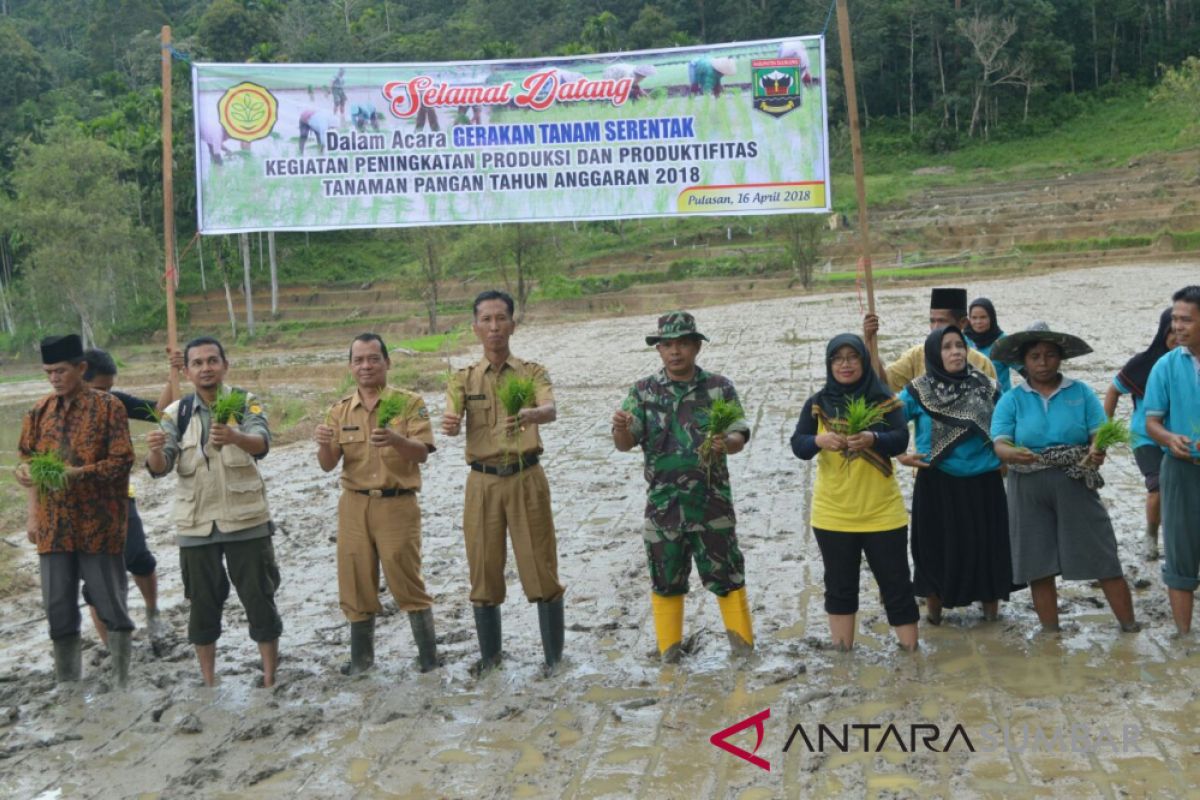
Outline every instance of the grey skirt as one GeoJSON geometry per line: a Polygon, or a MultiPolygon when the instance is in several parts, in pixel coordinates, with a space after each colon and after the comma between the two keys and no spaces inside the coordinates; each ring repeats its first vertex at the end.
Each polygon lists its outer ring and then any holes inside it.
{"type": "Polygon", "coordinates": [[[1088,489],[1082,482],[1070,478],[1060,469],[1052,468],[1033,473],[1010,472],[1007,479],[1007,498],[1014,583],[1025,583],[1042,578],[1060,575],[1065,579],[1076,580],[1103,579],[1122,576],[1123,572],[1118,556],[1115,534],[1108,514],[1096,492],[1088,489]]]}

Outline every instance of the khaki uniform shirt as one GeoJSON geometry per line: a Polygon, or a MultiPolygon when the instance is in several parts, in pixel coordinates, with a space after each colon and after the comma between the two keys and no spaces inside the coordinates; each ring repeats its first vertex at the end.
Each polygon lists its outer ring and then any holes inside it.
{"type": "MultiPolygon", "coordinates": [[[[381,448],[370,444],[370,432],[377,427],[377,405],[370,411],[364,406],[359,393],[355,391],[335,404],[329,412],[330,424],[335,430],[335,448],[343,458],[341,484],[346,490],[401,489],[419,491],[421,487],[420,464],[404,457],[391,446],[381,448]]],[[[435,449],[429,413],[421,396],[413,392],[388,387],[383,391],[403,396],[408,403],[405,413],[390,423],[390,427],[402,436],[420,441],[432,453],[435,449]]]]}
{"type": "Polygon", "coordinates": [[[510,356],[498,372],[485,357],[478,362],[457,372],[448,389],[448,406],[466,414],[466,437],[465,456],[468,463],[478,462],[496,467],[513,461],[519,456],[542,454],[543,448],[536,423],[524,425],[525,430],[512,437],[506,435],[504,428],[507,415],[497,396],[497,386],[510,373],[534,379],[535,388],[535,406],[542,406],[554,402],[554,396],[548,372],[540,365],[510,356]]]}
{"type": "MultiPolygon", "coordinates": [[[[924,345],[920,344],[911,348],[894,361],[886,366],[886,382],[893,392],[898,393],[912,380],[925,374],[925,364],[924,345]]],[[[994,381],[997,379],[995,369],[990,359],[975,349],[968,349],[967,356],[969,363],[994,381]]]]}

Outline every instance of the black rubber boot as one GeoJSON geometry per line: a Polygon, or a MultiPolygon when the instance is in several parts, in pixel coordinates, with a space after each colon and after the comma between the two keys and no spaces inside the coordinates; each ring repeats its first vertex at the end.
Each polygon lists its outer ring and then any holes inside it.
{"type": "Polygon", "coordinates": [[[81,680],[82,664],[81,637],[77,634],[62,639],[53,640],[54,653],[55,675],[56,683],[75,682],[81,680]]]}
{"type": "Polygon", "coordinates": [[[552,669],[561,661],[564,642],[564,631],[563,598],[554,601],[537,603],[540,630],[546,668],[552,669]]]}
{"type": "Polygon", "coordinates": [[[412,612],[408,614],[413,636],[418,648],[418,663],[420,672],[426,673],[440,666],[437,654],[433,615],[431,609],[425,609],[420,611],[412,612]]]}
{"type": "Polygon", "coordinates": [[[471,667],[472,673],[478,677],[499,664],[501,659],[501,641],[502,635],[500,606],[496,606],[477,606],[473,608],[475,624],[479,641],[481,658],[471,667]]]}
{"type": "Polygon", "coordinates": [[[341,671],[343,675],[357,675],[370,669],[374,663],[374,644],[375,618],[371,616],[368,620],[350,623],[351,645],[351,655],[349,663],[342,666],[341,671]]]}
{"type": "Polygon", "coordinates": [[[112,661],[113,678],[116,687],[122,689],[127,688],[131,655],[131,643],[132,631],[110,631],[108,645],[112,661]]]}

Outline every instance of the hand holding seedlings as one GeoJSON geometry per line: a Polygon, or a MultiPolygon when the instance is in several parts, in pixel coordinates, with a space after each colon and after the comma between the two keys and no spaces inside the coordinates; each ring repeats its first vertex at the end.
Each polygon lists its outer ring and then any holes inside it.
{"type": "Polygon", "coordinates": [[[618,409],[613,415],[611,423],[614,432],[628,432],[633,421],[633,415],[629,412],[618,409]]]}
{"type": "Polygon", "coordinates": [[[330,425],[323,423],[316,426],[314,433],[314,440],[318,445],[327,446],[331,446],[334,442],[335,432],[334,428],[330,425]]]}
{"type": "Polygon", "coordinates": [[[30,476],[29,465],[27,462],[21,462],[16,467],[14,471],[15,478],[20,485],[26,488],[33,488],[33,483],[30,476]]]}
{"type": "Polygon", "coordinates": [[[818,435],[815,440],[816,444],[822,449],[832,451],[844,451],[848,449],[847,438],[841,434],[832,431],[828,431],[818,435]]]}
{"type": "Polygon", "coordinates": [[[872,432],[865,431],[851,435],[846,438],[847,449],[852,452],[860,452],[868,449],[874,444],[876,437],[872,432]]]}
{"type": "Polygon", "coordinates": [[[451,437],[456,436],[460,433],[461,428],[462,416],[458,414],[447,411],[443,414],[441,428],[443,434],[451,437]]]}
{"type": "Polygon", "coordinates": [[[167,436],[163,430],[159,429],[155,429],[146,434],[146,442],[149,450],[153,453],[161,454],[166,444],[167,436]]]}

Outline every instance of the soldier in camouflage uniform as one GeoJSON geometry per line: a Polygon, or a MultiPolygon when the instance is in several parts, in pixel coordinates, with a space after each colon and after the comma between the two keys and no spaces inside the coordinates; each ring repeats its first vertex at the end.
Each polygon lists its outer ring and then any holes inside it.
{"type": "Polygon", "coordinates": [[[746,653],[753,649],[753,636],[744,582],[744,563],[735,532],[735,515],[726,456],[741,451],[750,437],[750,429],[743,418],[713,440],[708,458],[701,454],[708,411],[715,399],[738,401],[733,384],[723,376],[702,370],[694,363],[706,337],[697,331],[693,315],[679,310],[659,317],[657,333],[646,337],[647,344],[657,347],[664,369],[637,382],[612,420],[613,444],[624,453],[641,444],[648,486],[644,538],[652,585],[651,599],[660,656],[666,661],[679,660],[683,623],[683,597],[687,592],[693,557],[705,587],[716,595],[734,653],[746,653]]]}

